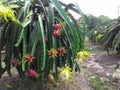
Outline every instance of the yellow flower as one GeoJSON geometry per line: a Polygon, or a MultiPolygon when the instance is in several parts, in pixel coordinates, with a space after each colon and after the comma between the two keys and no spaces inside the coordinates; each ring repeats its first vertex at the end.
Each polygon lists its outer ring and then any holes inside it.
{"type": "Polygon", "coordinates": [[[91,54],[87,51],[83,50],[83,53],[85,57],[91,56],[89,55],[91,54]]]}
{"type": "Polygon", "coordinates": [[[75,61],[78,63],[82,64],[84,59],[80,58],[75,58],[75,61]]]}
{"type": "Polygon", "coordinates": [[[76,57],[75,60],[75,61],[79,63],[83,63],[83,61],[85,57],[83,52],[81,51],[79,52],[78,52],[76,57]]]}
{"type": "Polygon", "coordinates": [[[6,22],[9,22],[9,20],[12,20],[13,22],[20,23],[16,18],[14,13],[16,12],[12,9],[15,8],[17,8],[17,6],[15,5],[6,6],[1,3],[3,2],[0,2],[0,18],[4,18],[6,22]]]}
{"type": "Polygon", "coordinates": [[[75,57],[75,61],[79,63],[83,63],[83,61],[85,58],[86,57],[90,55],[91,54],[87,51],[83,50],[84,51],[79,51],[81,52],[77,53],[76,59],[75,57]]]}
{"type": "Polygon", "coordinates": [[[101,34],[100,33],[97,37],[98,40],[102,38],[104,36],[101,34]]]}
{"type": "Polygon", "coordinates": [[[61,68],[61,70],[59,74],[59,79],[60,81],[69,82],[72,78],[73,73],[71,72],[71,68],[69,67],[65,67],[61,68]]]}
{"type": "Polygon", "coordinates": [[[84,58],[84,54],[81,50],[78,54],[77,52],[77,58],[80,59],[84,59],[85,57],[84,58]]]}

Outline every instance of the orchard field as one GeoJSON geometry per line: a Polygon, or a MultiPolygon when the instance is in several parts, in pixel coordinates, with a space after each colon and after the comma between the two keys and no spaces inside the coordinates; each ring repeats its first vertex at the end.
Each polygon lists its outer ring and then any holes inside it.
{"type": "Polygon", "coordinates": [[[67,4],[58,0],[0,0],[0,52],[1,50],[0,57],[0,90],[120,90],[120,30],[120,18],[114,19],[110,19],[109,17],[102,15],[98,17],[91,14],[85,15],[81,10],[79,5],[71,3],[67,4]],[[79,16],[79,19],[75,19],[73,12],[79,16]]]}

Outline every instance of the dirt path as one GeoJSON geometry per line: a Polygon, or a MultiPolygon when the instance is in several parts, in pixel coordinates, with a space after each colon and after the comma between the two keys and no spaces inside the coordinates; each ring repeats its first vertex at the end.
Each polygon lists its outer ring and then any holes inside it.
{"type": "Polygon", "coordinates": [[[82,66],[83,67],[82,70],[82,74],[83,72],[85,76],[86,75],[88,79],[90,84],[93,88],[95,90],[120,90],[120,69],[117,69],[117,71],[115,71],[116,63],[117,65],[120,60],[120,58],[119,58],[114,54],[116,53],[111,53],[111,55],[109,55],[105,52],[103,52],[102,48],[98,47],[100,46],[91,45],[88,47],[91,47],[91,52],[94,52],[92,53],[91,53],[90,57],[88,57],[82,66]]]}

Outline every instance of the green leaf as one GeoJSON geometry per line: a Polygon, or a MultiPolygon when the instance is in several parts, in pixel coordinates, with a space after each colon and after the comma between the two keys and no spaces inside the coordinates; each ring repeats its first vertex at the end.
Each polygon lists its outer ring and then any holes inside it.
{"type": "Polygon", "coordinates": [[[73,24],[74,23],[71,23],[70,19],[66,16],[68,16],[66,12],[65,14],[65,12],[62,8],[60,3],[56,0],[50,0],[55,7],[55,10],[56,8],[58,12],[65,21],[69,28],[71,36],[70,35],[71,39],[72,44],[71,42],[72,48],[72,49],[74,52],[74,54],[76,54],[78,50],[78,43],[79,45],[78,40],[78,33],[77,35],[76,30],[73,24]]]}
{"type": "Polygon", "coordinates": [[[8,83],[5,83],[5,87],[9,89],[12,89],[14,87],[8,83]]]}
{"type": "Polygon", "coordinates": [[[16,44],[15,45],[17,48],[21,42],[23,38],[23,34],[25,29],[23,27],[21,31],[21,32],[16,44]]]}
{"type": "Polygon", "coordinates": [[[31,53],[33,56],[35,55],[37,42],[38,41],[37,38],[34,42],[31,53]]]}
{"type": "Polygon", "coordinates": [[[22,24],[23,27],[26,27],[32,20],[32,16],[33,12],[31,11],[30,11],[25,18],[22,24]]]}
{"type": "MultiPolygon", "coordinates": [[[[76,7],[78,11],[81,16],[83,23],[83,28],[81,29],[80,28],[79,26],[79,30],[83,30],[81,31],[84,32],[79,34],[83,37],[80,37],[81,40],[82,38],[82,49],[84,49],[84,45],[86,34],[86,20],[85,16],[82,12],[79,6],[77,5],[79,4],[75,4],[76,7]]],[[[82,25],[81,24],[81,26],[82,26],[82,25]]]]}
{"type": "Polygon", "coordinates": [[[81,15],[82,19],[84,22],[85,24],[86,20],[85,15],[83,14],[78,4],[75,4],[76,7],[80,15],[81,15]]]}
{"type": "Polygon", "coordinates": [[[27,36],[25,31],[24,30],[23,37],[23,51],[22,55],[23,53],[22,60],[22,70],[25,71],[25,57],[27,50],[27,42],[26,38],[27,36]]]}
{"type": "Polygon", "coordinates": [[[46,44],[45,39],[43,26],[41,17],[42,16],[38,15],[38,20],[37,24],[38,30],[38,34],[41,39],[42,47],[42,52],[44,52],[40,54],[42,54],[42,58],[41,56],[42,59],[42,62],[40,62],[41,64],[41,71],[45,68],[46,56],[46,44]]]}
{"type": "MultiPolygon", "coordinates": [[[[73,24],[70,22],[69,18],[67,17],[67,15],[64,10],[62,9],[61,4],[57,0],[50,0],[57,10],[61,16],[66,22],[70,29],[71,30],[72,34],[74,34],[74,27],[73,24]]],[[[73,35],[74,36],[74,35],[73,35]]],[[[73,38],[74,38],[74,37],[73,38]]]]}
{"type": "MultiPolygon", "coordinates": [[[[54,44],[53,29],[54,21],[54,14],[52,6],[51,5],[47,8],[48,16],[48,29],[49,27],[48,32],[48,37],[50,44],[50,48],[54,48],[55,47],[54,44]]],[[[46,15],[46,17],[47,17],[47,16],[46,15]]]]}

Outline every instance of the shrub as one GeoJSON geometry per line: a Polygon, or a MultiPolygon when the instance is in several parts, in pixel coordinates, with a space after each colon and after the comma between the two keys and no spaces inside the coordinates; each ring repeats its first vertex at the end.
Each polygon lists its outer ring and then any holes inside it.
{"type": "MultiPolygon", "coordinates": [[[[5,52],[6,52],[4,60],[1,60],[1,53],[0,56],[0,77],[6,70],[10,76],[11,75],[11,71],[10,71],[12,67],[16,67],[20,77],[23,78],[27,77],[32,78],[37,78],[42,77],[45,82],[51,74],[56,79],[54,80],[58,80],[58,67],[61,68],[68,66],[67,67],[71,68],[71,70],[75,70],[79,69],[79,65],[77,63],[74,59],[77,54],[77,52],[84,48],[84,44],[86,25],[84,16],[77,5],[71,5],[71,8],[75,8],[73,9],[82,15],[81,16],[83,22],[81,24],[77,24],[77,22],[69,12],[64,10],[61,6],[61,4],[56,0],[27,0],[23,1],[19,0],[14,1],[10,0],[12,1],[1,2],[1,4],[8,6],[12,4],[17,6],[17,8],[14,8],[10,9],[14,16],[14,20],[12,15],[12,17],[7,16],[5,17],[1,15],[5,19],[1,18],[0,25],[1,25],[0,36],[0,50],[2,50],[4,46],[5,48],[5,52]],[[5,67],[2,67],[2,62],[5,62],[5,67]]],[[[66,7],[65,7],[65,9],[70,9],[66,7]]]]}

